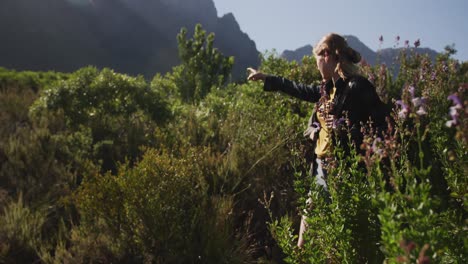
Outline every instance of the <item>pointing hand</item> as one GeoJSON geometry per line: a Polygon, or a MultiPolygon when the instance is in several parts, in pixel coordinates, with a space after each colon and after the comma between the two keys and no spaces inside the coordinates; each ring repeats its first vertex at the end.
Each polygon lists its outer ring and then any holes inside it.
{"type": "Polygon", "coordinates": [[[264,81],[266,77],[267,76],[263,73],[252,68],[247,68],[248,74],[249,74],[247,79],[249,80],[256,81],[260,80],[264,81]]]}

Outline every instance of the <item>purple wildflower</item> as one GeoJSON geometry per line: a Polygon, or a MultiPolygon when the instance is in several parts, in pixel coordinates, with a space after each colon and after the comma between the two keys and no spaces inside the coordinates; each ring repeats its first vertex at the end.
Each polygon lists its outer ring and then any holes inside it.
{"type": "Polygon", "coordinates": [[[407,49],[409,46],[409,40],[405,40],[404,45],[407,49]]]}
{"type": "Polygon", "coordinates": [[[416,114],[420,116],[427,115],[427,113],[425,109],[426,99],[425,97],[414,97],[415,93],[415,89],[412,85],[409,89],[411,96],[412,97],[411,102],[414,108],[414,109],[419,108],[416,112],[416,114]]]}
{"type": "Polygon", "coordinates": [[[451,120],[447,121],[446,124],[447,127],[450,127],[458,125],[458,119],[459,115],[458,110],[463,108],[459,105],[457,104],[455,105],[450,107],[449,112],[449,114],[451,118],[451,120]]]}
{"type": "Polygon", "coordinates": [[[334,119],[332,124],[332,128],[335,129],[339,127],[340,125],[344,124],[345,120],[346,119],[342,117],[338,119],[334,119]]]}
{"type": "Polygon", "coordinates": [[[420,39],[417,39],[414,43],[415,48],[418,48],[420,45],[420,39]]]}
{"type": "Polygon", "coordinates": [[[422,106],[426,103],[426,98],[424,97],[416,97],[411,100],[414,107],[416,108],[422,106]]]}
{"type": "Polygon", "coordinates": [[[396,42],[399,42],[400,40],[400,36],[398,36],[400,35],[396,36],[396,42]]]}
{"type": "Polygon", "coordinates": [[[460,109],[462,108],[457,105],[454,106],[450,107],[449,111],[449,115],[453,118],[458,118],[459,114],[458,113],[458,109],[460,109]]]}
{"type": "Polygon", "coordinates": [[[458,119],[459,115],[458,110],[463,109],[462,103],[461,101],[456,94],[457,93],[453,93],[455,94],[449,95],[447,99],[452,101],[453,105],[453,106],[450,107],[449,114],[451,118],[451,120],[447,121],[446,124],[447,127],[457,126],[459,122],[458,123],[458,119]]]}
{"type": "Polygon", "coordinates": [[[455,126],[458,124],[457,121],[458,120],[450,120],[446,122],[445,125],[450,128],[450,127],[455,126]]]}
{"type": "Polygon", "coordinates": [[[427,113],[424,108],[423,106],[420,106],[418,110],[417,109],[416,114],[420,116],[427,115],[427,113]]]}
{"type": "Polygon", "coordinates": [[[384,40],[382,34],[379,38],[379,42],[382,44],[384,40]]]}
{"type": "Polygon", "coordinates": [[[397,100],[396,103],[398,105],[400,105],[401,109],[398,113],[398,117],[403,119],[406,118],[407,113],[408,115],[409,109],[408,105],[407,105],[401,100],[397,100]]]}
{"type": "Polygon", "coordinates": [[[458,97],[456,93],[455,93],[451,95],[449,95],[447,99],[451,100],[453,103],[453,105],[458,106],[461,108],[462,108],[462,103],[460,99],[458,97]]]}
{"type": "Polygon", "coordinates": [[[451,106],[449,112],[450,116],[454,119],[454,118],[458,118],[459,115],[458,110],[461,109],[462,109],[462,107],[458,105],[453,105],[455,106],[451,106]]]}

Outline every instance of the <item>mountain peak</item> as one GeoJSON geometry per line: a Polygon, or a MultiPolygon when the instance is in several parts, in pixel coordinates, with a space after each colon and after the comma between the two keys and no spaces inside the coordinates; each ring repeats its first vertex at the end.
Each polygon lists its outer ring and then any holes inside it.
{"type": "Polygon", "coordinates": [[[236,21],[237,24],[237,22],[233,14],[233,13],[230,12],[225,14],[220,18],[228,20],[236,21]]]}
{"type": "Polygon", "coordinates": [[[241,30],[239,25],[236,19],[232,13],[227,13],[224,15],[219,19],[221,24],[229,25],[233,30],[241,30]]]}

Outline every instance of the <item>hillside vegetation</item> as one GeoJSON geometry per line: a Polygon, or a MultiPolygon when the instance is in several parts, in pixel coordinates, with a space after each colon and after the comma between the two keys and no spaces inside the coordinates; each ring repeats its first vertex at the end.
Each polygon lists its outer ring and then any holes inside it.
{"type": "MultiPolygon", "coordinates": [[[[151,80],[119,73],[107,68],[86,67],[69,74],[50,72],[21,72],[0,68],[0,263],[363,263],[466,263],[468,240],[466,216],[468,203],[466,97],[468,90],[468,65],[451,59],[449,53],[440,55],[433,63],[428,57],[415,54],[401,56],[400,72],[395,80],[386,67],[361,65],[363,75],[372,79],[382,99],[394,107],[394,124],[390,125],[382,140],[367,129],[361,151],[345,157],[339,146],[335,151],[336,160],[330,166],[329,186],[332,203],[326,203],[308,174],[310,143],[302,135],[313,105],[276,93],[263,92],[261,83],[228,82],[234,59],[213,48],[214,37],[197,25],[193,35],[182,29],[178,36],[180,63],[167,73],[155,75],[151,80]],[[296,248],[300,214],[308,215],[309,226],[304,249],[296,248]],[[305,208],[306,198],[312,198],[314,208],[305,208]]],[[[261,70],[300,82],[311,83],[320,79],[314,57],[304,57],[301,65],[268,53],[261,56],[261,70]]]]}

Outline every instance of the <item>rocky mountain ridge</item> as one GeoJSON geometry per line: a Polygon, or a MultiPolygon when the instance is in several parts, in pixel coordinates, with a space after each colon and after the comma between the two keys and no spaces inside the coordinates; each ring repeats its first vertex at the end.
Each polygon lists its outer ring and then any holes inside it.
{"type": "Polygon", "coordinates": [[[0,32],[3,37],[0,43],[0,66],[20,70],[29,70],[42,71],[51,70],[69,72],[88,65],[113,68],[117,71],[134,75],[142,74],[149,78],[158,72],[164,73],[179,63],[176,35],[183,26],[191,33],[197,23],[201,23],[206,32],[215,32],[215,45],[224,55],[236,57],[232,76],[239,77],[245,74],[245,67],[259,65],[259,54],[253,41],[243,32],[232,14],[218,17],[213,0],[43,0],[39,1],[21,0],[1,0],[0,5],[0,32]]]}

